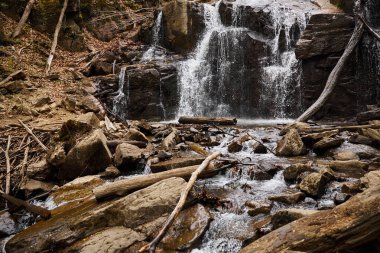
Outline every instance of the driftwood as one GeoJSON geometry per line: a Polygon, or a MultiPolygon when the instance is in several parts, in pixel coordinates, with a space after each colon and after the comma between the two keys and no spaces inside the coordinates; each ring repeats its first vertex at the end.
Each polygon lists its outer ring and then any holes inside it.
{"type": "Polygon", "coordinates": [[[215,152],[206,158],[203,162],[192,174],[185,188],[181,193],[181,196],[175,208],[170,215],[162,228],[158,234],[152,242],[146,245],[139,250],[139,252],[144,252],[148,250],[149,250],[150,253],[154,253],[156,248],[156,247],[164,236],[165,236],[166,232],[179,214],[185,204],[188,195],[198,177],[201,173],[201,172],[207,168],[210,162],[220,156],[220,152],[215,152]]]}
{"type": "Polygon", "coordinates": [[[17,26],[12,34],[11,38],[15,38],[20,34],[23,27],[27,20],[32,9],[33,5],[35,2],[35,0],[29,0],[29,1],[26,6],[22,16],[17,26]]]}
{"type": "Polygon", "coordinates": [[[240,253],[261,252],[322,252],[326,253],[341,252],[347,250],[378,237],[380,233],[380,188],[377,184],[375,187],[367,189],[364,192],[353,197],[343,204],[340,205],[331,210],[325,211],[321,211],[288,224],[262,237],[241,250],[240,253]]]}
{"type": "Polygon", "coordinates": [[[380,41],[380,36],[368,23],[362,16],[359,16],[360,20],[363,22],[365,27],[370,33],[371,34],[379,41],[380,41]]]}
{"type": "Polygon", "coordinates": [[[317,101],[308,108],[296,121],[300,122],[304,122],[311,118],[315,113],[319,111],[326,102],[332,93],[332,92],[335,87],[341,72],[342,72],[344,66],[352,52],[360,40],[362,36],[364,29],[364,25],[361,20],[357,20],[357,24],[351,37],[343,54],[329,76],[324,89],[317,101]]]}
{"type": "Polygon", "coordinates": [[[181,116],[178,121],[179,123],[184,124],[207,124],[226,125],[236,125],[237,123],[237,119],[235,118],[222,118],[202,117],[195,117],[181,116]]]}
{"type": "Polygon", "coordinates": [[[47,62],[46,71],[46,75],[49,73],[54,56],[56,48],[58,42],[58,38],[59,34],[62,24],[66,9],[68,4],[68,0],[65,0],[59,18],[58,22],[55,29],[52,46],[51,49],[47,62]]]}
{"type": "Polygon", "coordinates": [[[301,130],[299,132],[300,135],[306,134],[317,133],[328,131],[332,131],[336,130],[339,132],[347,131],[352,132],[358,131],[358,130],[371,128],[372,129],[380,129],[380,125],[369,124],[367,125],[358,125],[350,126],[330,127],[317,127],[319,128],[314,127],[301,130]]]}
{"type": "Polygon", "coordinates": [[[39,206],[34,205],[29,203],[25,201],[14,197],[7,194],[0,190],[0,196],[5,199],[9,202],[18,207],[23,207],[30,212],[40,215],[43,218],[47,219],[51,216],[51,212],[48,210],[39,206]]]}
{"type": "Polygon", "coordinates": [[[14,76],[16,76],[22,72],[22,70],[17,70],[19,71],[16,71],[10,74],[10,75],[0,82],[0,86],[1,86],[12,80],[14,76]]]}
{"type": "Polygon", "coordinates": [[[35,136],[31,129],[20,120],[19,121],[19,122],[26,130],[38,144],[42,147],[44,151],[46,151],[49,149],[37,138],[39,137],[35,136]]]}
{"type": "MultiPolygon", "coordinates": [[[[186,179],[190,178],[191,174],[200,166],[195,164],[195,166],[191,166],[180,168],[170,170],[157,173],[136,176],[132,178],[117,181],[97,187],[93,191],[94,194],[97,200],[100,200],[114,195],[121,196],[125,195],[131,192],[151,185],[162,180],[172,177],[180,177],[186,179]]],[[[211,163],[206,170],[203,171],[200,176],[203,177],[208,177],[213,175],[217,172],[225,168],[226,167],[217,168],[211,163]]]]}

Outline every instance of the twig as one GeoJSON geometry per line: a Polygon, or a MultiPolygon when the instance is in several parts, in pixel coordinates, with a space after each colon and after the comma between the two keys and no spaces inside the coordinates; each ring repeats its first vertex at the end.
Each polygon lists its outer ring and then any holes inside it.
{"type": "Polygon", "coordinates": [[[21,182],[23,182],[25,175],[25,169],[27,164],[28,158],[29,146],[30,142],[30,138],[28,137],[27,141],[27,145],[24,153],[24,157],[21,168],[21,178],[22,176],[21,182]]]}
{"type": "Polygon", "coordinates": [[[5,151],[6,165],[6,191],[5,189],[6,194],[8,194],[10,193],[11,175],[10,173],[11,167],[9,155],[9,151],[11,142],[11,137],[9,134],[8,137],[7,147],[5,151]]]}
{"type": "Polygon", "coordinates": [[[225,131],[221,128],[219,127],[214,123],[211,124],[211,125],[219,130],[223,133],[234,137],[238,137],[238,135],[232,134],[225,131]]]}
{"type": "Polygon", "coordinates": [[[175,208],[172,212],[162,228],[159,233],[152,242],[146,245],[139,250],[139,252],[144,252],[148,250],[149,250],[149,253],[154,253],[157,245],[160,243],[161,239],[165,236],[166,232],[179,214],[185,204],[186,199],[195,182],[196,181],[198,176],[208,165],[211,161],[217,158],[220,154],[220,152],[216,152],[206,158],[202,163],[192,174],[192,175],[183,191],[182,190],[181,196],[175,208]]]}
{"type": "Polygon", "coordinates": [[[6,78],[2,81],[0,82],[0,86],[3,85],[12,80],[12,78],[22,72],[22,70],[17,70],[19,71],[16,71],[12,73],[6,78]]]}
{"type": "Polygon", "coordinates": [[[43,149],[45,151],[49,150],[48,149],[36,136],[37,135],[34,135],[31,129],[20,120],[19,121],[20,123],[33,138],[43,149]]]}

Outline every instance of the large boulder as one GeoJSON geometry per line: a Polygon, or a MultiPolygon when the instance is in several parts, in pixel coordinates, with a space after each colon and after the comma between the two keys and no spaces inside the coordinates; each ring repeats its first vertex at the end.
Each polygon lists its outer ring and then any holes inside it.
{"type": "Polygon", "coordinates": [[[114,160],[116,166],[124,170],[128,169],[129,170],[134,170],[144,157],[143,152],[144,151],[136,146],[126,143],[121,143],[116,147],[114,160]]]}
{"type": "Polygon", "coordinates": [[[280,156],[297,156],[302,154],[305,153],[305,148],[304,143],[303,143],[301,138],[296,129],[291,128],[286,134],[277,144],[276,150],[276,154],[280,156]]]}
{"type": "Polygon", "coordinates": [[[139,131],[135,129],[132,128],[131,127],[125,137],[128,140],[140,141],[143,142],[148,143],[149,141],[145,135],[139,131]]]}
{"type": "Polygon", "coordinates": [[[334,138],[328,137],[322,139],[313,145],[313,150],[317,153],[322,153],[329,149],[333,148],[338,147],[344,142],[344,139],[342,138],[334,138]]]}
{"type": "Polygon", "coordinates": [[[87,136],[73,147],[67,154],[64,164],[59,168],[58,178],[63,179],[72,179],[79,176],[94,174],[104,170],[112,161],[112,155],[108,148],[106,144],[107,140],[101,129],[97,129],[87,136]]]}
{"type": "MultiPolygon", "coordinates": [[[[175,206],[186,183],[182,178],[169,178],[141,190],[137,191],[122,198],[99,204],[94,200],[89,199],[76,206],[63,208],[63,212],[56,214],[53,218],[46,221],[42,221],[28,228],[16,235],[8,241],[6,248],[7,252],[19,253],[20,252],[39,252],[50,251],[55,252],[69,246],[78,241],[87,237],[91,240],[90,236],[105,229],[122,226],[133,230],[139,226],[153,221],[162,216],[172,211],[175,206]]],[[[108,243],[110,240],[103,240],[107,233],[101,233],[97,238],[108,243]]],[[[115,240],[120,241],[120,236],[114,236],[115,240]]],[[[121,250],[125,246],[124,244],[119,246],[121,250]]],[[[114,248],[118,245],[112,244],[114,248]]],[[[128,230],[120,229],[124,232],[128,230]]],[[[137,238],[142,240],[142,236],[137,238]]]]}

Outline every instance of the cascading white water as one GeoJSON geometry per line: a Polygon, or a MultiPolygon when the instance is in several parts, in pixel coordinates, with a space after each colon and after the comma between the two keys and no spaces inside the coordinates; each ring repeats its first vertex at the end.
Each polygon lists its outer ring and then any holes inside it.
{"type": "Polygon", "coordinates": [[[127,73],[127,80],[125,80],[126,74],[126,67],[122,67],[120,71],[119,77],[119,81],[118,86],[119,86],[117,95],[114,99],[112,112],[114,115],[118,115],[119,117],[123,119],[127,119],[127,109],[129,97],[129,88],[128,90],[129,82],[129,78],[127,73]],[[124,87],[126,81],[127,87],[127,94],[124,93],[124,87]]]}
{"type": "Polygon", "coordinates": [[[161,10],[158,14],[153,27],[152,32],[152,40],[151,45],[148,50],[144,53],[141,59],[141,62],[146,62],[163,58],[163,55],[158,55],[156,54],[157,48],[160,44],[161,36],[162,24],[162,20],[163,14],[161,10]]]}
{"type": "Polygon", "coordinates": [[[297,92],[301,75],[298,61],[295,56],[290,37],[292,26],[297,25],[301,31],[305,26],[305,13],[297,13],[291,10],[284,10],[276,1],[238,0],[232,4],[231,26],[223,25],[219,13],[220,0],[213,6],[209,4],[204,4],[204,13],[205,31],[192,55],[180,64],[179,71],[180,101],[177,115],[206,116],[226,116],[231,115],[241,117],[282,118],[288,117],[287,107],[296,105],[289,97],[290,93],[297,92]],[[244,26],[243,6],[258,6],[268,5],[275,33],[274,38],[266,42],[270,50],[265,60],[260,60],[259,66],[254,66],[262,71],[256,71],[253,78],[251,69],[246,69],[245,63],[248,57],[245,52],[244,43],[250,30],[244,26]],[[247,77],[260,80],[262,88],[258,98],[251,94],[253,89],[247,77]],[[257,100],[256,107],[253,111],[246,101],[252,99],[257,100]],[[282,31],[285,35],[285,45],[279,45],[282,31]],[[254,115],[250,115],[248,112],[255,111],[254,115]]]}
{"type": "Polygon", "coordinates": [[[194,52],[190,58],[180,64],[179,69],[180,101],[178,115],[203,115],[207,113],[209,116],[216,115],[228,115],[230,109],[228,104],[224,103],[226,96],[234,95],[228,93],[227,87],[223,85],[213,86],[216,77],[218,83],[223,83],[230,71],[230,67],[237,55],[231,54],[230,51],[238,48],[238,40],[239,34],[248,29],[244,28],[225,27],[220,20],[219,11],[220,1],[214,6],[204,3],[204,11],[205,31],[194,52]],[[211,50],[216,48],[216,55],[213,59],[216,63],[216,71],[214,67],[215,62],[210,61],[211,50]]]}
{"type": "MultiPolygon", "coordinates": [[[[271,14],[272,21],[275,28],[275,37],[271,42],[271,54],[269,58],[272,64],[263,68],[263,74],[262,79],[265,84],[263,87],[261,98],[261,104],[268,104],[271,100],[274,108],[274,118],[286,118],[288,115],[286,111],[287,106],[292,107],[295,111],[296,108],[301,109],[297,101],[288,101],[290,100],[289,96],[291,92],[296,92],[300,89],[301,75],[301,70],[300,61],[296,59],[294,49],[292,48],[290,35],[292,26],[297,25],[300,30],[304,30],[306,26],[306,17],[304,13],[298,13],[289,9],[281,10],[281,6],[277,4],[272,5],[271,14]],[[280,36],[282,30],[284,33],[283,52],[281,53],[279,49],[280,43],[280,36]]],[[[297,100],[301,101],[300,95],[298,95],[297,100]]]]}

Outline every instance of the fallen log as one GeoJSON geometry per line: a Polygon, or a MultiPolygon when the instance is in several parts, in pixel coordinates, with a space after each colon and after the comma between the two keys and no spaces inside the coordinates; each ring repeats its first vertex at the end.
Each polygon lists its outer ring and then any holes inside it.
{"type": "Polygon", "coordinates": [[[197,117],[181,116],[178,121],[179,123],[184,124],[206,124],[225,125],[236,125],[237,123],[237,119],[235,118],[223,118],[201,117],[197,117]]]}
{"type": "Polygon", "coordinates": [[[166,232],[179,214],[185,204],[187,197],[189,193],[196,181],[201,172],[207,168],[210,162],[218,157],[221,153],[219,152],[215,152],[206,158],[203,162],[192,174],[184,190],[182,191],[181,196],[175,208],[170,215],[162,228],[158,234],[151,243],[148,244],[143,247],[138,251],[140,252],[144,252],[148,250],[149,250],[149,253],[154,253],[157,245],[160,243],[161,239],[165,236],[166,232]]]}
{"type": "Polygon", "coordinates": [[[51,49],[47,62],[46,71],[46,76],[49,73],[54,56],[56,48],[58,42],[58,38],[59,34],[62,24],[66,9],[67,9],[68,1],[69,0],[65,0],[60,14],[58,22],[55,29],[52,46],[51,49]]]}
{"type": "Polygon", "coordinates": [[[300,122],[305,122],[312,117],[315,113],[319,111],[326,102],[331,95],[337,83],[339,76],[342,71],[345,64],[349,58],[352,52],[359,42],[362,36],[364,29],[364,25],[362,21],[358,19],[353,33],[348,43],[344,52],[336,65],[330,74],[326,83],[325,87],[320,96],[299,118],[295,121],[300,122]]]}
{"type": "Polygon", "coordinates": [[[300,135],[315,133],[319,133],[327,131],[336,131],[341,132],[345,131],[354,132],[358,130],[371,128],[372,129],[379,129],[380,127],[380,125],[369,124],[367,125],[358,125],[350,126],[330,127],[322,127],[318,128],[314,127],[306,129],[304,129],[300,131],[299,132],[300,135]]]}
{"type": "Polygon", "coordinates": [[[11,38],[15,38],[20,34],[23,27],[27,20],[32,9],[33,5],[35,2],[35,0],[29,0],[26,6],[22,16],[17,26],[12,34],[11,38]]]}
{"type": "Polygon", "coordinates": [[[363,122],[367,122],[371,120],[376,120],[380,119],[380,109],[374,109],[376,110],[365,111],[367,112],[362,112],[357,114],[357,122],[361,123],[363,122]]]}
{"type": "Polygon", "coordinates": [[[34,205],[29,203],[25,201],[14,197],[7,194],[0,190],[0,196],[5,199],[9,202],[18,207],[23,207],[30,212],[33,213],[40,215],[42,218],[47,219],[51,216],[51,212],[48,210],[39,206],[34,205]]]}
{"type": "MultiPolygon", "coordinates": [[[[172,177],[180,177],[186,179],[190,178],[191,174],[200,166],[195,164],[194,166],[190,166],[151,174],[135,176],[135,177],[123,180],[116,181],[109,184],[102,185],[93,189],[93,192],[97,200],[100,200],[114,195],[121,196],[125,195],[131,192],[151,185],[162,180],[172,177]]],[[[210,163],[206,170],[203,171],[200,176],[203,177],[208,177],[213,175],[219,171],[225,169],[226,167],[216,168],[213,163],[210,163]]]]}
{"type": "Polygon", "coordinates": [[[293,251],[306,252],[320,252],[327,253],[340,252],[362,244],[378,237],[380,233],[380,205],[378,204],[380,200],[380,186],[367,189],[362,193],[358,194],[347,201],[331,210],[323,211],[319,212],[290,223],[262,237],[241,250],[240,253],[261,252],[289,252],[293,251]]]}

